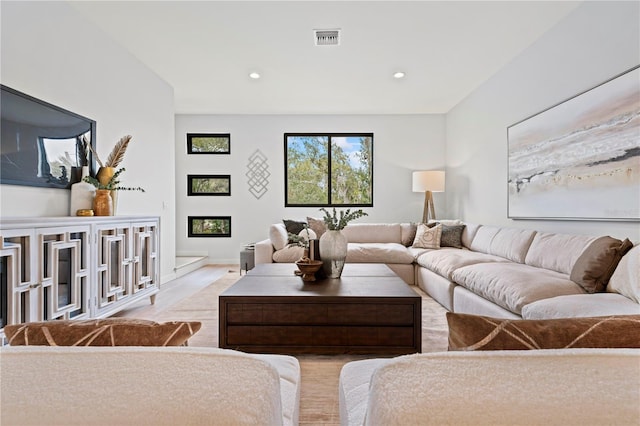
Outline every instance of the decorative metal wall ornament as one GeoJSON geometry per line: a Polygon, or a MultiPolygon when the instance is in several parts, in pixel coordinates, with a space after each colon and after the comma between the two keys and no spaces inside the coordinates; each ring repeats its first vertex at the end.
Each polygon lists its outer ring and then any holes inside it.
{"type": "Polygon", "coordinates": [[[268,168],[267,157],[258,149],[249,157],[249,161],[247,165],[247,183],[249,187],[249,191],[256,199],[260,199],[268,190],[267,186],[269,182],[268,178],[270,175],[268,168]]]}

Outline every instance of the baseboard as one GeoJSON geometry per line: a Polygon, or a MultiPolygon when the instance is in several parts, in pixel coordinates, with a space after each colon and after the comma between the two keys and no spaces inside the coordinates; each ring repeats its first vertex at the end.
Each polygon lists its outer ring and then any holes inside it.
{"type": "Polygon", "coordinates": [[[176,267],[174,268],[176,277],[174,278],[178,278],[196,270],[209,263],[207,256],[200,256],[186,257],[180,256],[176,258],[176,267]]]}

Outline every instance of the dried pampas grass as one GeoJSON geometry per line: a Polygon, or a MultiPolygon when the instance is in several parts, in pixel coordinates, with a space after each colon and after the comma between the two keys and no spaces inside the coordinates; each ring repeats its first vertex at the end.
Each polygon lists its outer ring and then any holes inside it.
{"type": "Polygon", "coordinates": [[[103,163],[100,159],[97,153],[93,148],[90,143],[88,145],[89,149],[100,167],[111,167],[116,168],[120,163],[123,159],[125,153],[129,143],[133,137],[131,135],[127,135],[122,137],[114,147],[108,157],[106,163],[103,163]]]}
{"type": "Polygon", "coordinates": [[[111,167],[115,168],[119,165],[123,158],[126,151],[128,145],[133,136],[127,135],[122,137],[114,147],[112,151],[108,157],[105,166],[107,167],[111,167]]]}

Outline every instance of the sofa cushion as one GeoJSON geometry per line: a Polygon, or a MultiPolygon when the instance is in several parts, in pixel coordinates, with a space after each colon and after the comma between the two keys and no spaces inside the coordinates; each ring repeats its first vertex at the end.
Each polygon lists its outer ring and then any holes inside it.
{"type": "Polygon", "coordinates": [[[442,226],[443,225],[439,224],[432,226],[427,225],[422,223],[418,225],[415,238],[412,247],[417,248],[436,249],[440,248],[440,244],[442,232],[442,226]]]}
{"type": "Polygon", "coordinates": [[[300,259],[304,254],[304,248],[300,246],[294,245],[287,245],[283,249],[275,251],[273,254],[273,262],[280,263],[293,263],[300,259]]]}
{"type": "Polygon", "coordinates": [[[489,245],[489,249],[488,254],[496,255],[519,263],[524,263],[527,252],[537,231],[508,228],[500,228],[497,233],[493,236],[489,245]]]}
{"type": "Polygon", "coordinates": [[[415,238],[416,233],[417,229],[417,223],[401,223],[401,243],[407,247],[412,245],[415,238]]]}
{"type": "Polygon", "coordinates": [[[411,264],[415,260],[413,256],[404,245],[396,243],[349,243],[348,248],[346,262],[351,263],[378,263],[401,264],[411,264]]]}
{"type": "Polygon", "coordinates": [[[420,256],[425,253],[430,251],[437,250],[439,249],[428,249],[410,246],[411,247],[407,247],[408,252],[411,254],[414,259],[415,263],[419,257],[420,256]]]}
{"type": "Polygon", "coordinates": [[[477,231],[471,243],[470,248],[471,250],[489,254],[491,241],[494,237],[500,230],[500,228],[492,226],[488,226],[482,225],[477,231]]]}
{"type": "Polygon", "coordinates": [[[161,323],[152,321],[122,318],[109,318],[105,319],[79,320],[61,320],[15,324],[5,326],[4,331],[11,346],[27,346],[31,345],[40,346],[181,346],[202,327],[200,322],[190,322],[176,321],[161,323]]]}
{"type": "Polygon", "coordinates": [[[582,294],[558,296],[540,300],[530,303],[522,308],[522,318],[527,319],[545,319],[596,316],[625,315],[640,315],[640,305],[628,298],[620,294],[612,293],[598,293],[594,294],[582,294]]]}
{"type": "Polygon", "coordinates": [[[640,315],[578,318],[563,319],[523,320],[502,319],[480,316],[447,312],[446,316],[449,328],[449,351],[493,350],[569,349],[567,348],[640,348],[640,315]]]}
{"type": "Polygon", "coordinates": [[[557,272],[533,267],[527,265],[508,262],[503,263],[486,263],[467,266],[457,269],[451,273],[452,280],[476,294],[512,312],[520,314],[523,306],[538,300],[561,295],[572,294],[581,294],[585,291],[565,275],[557,272]]]}
{"type": "Polygon", "coordinates": [[[557,271],[569,275],[575,262],[585,248],[598,237],[576,235],[547,233],[543,233],[537,232],[527,253],[525,260],[525,264],[537,267],[557,271]]]}
{"type": "Polygon", "coordinates": [[[283,224],[272,224],[269,228],[269,238],[275,250],[280,250],[284,248],[288,243],[288,234],[286,228],[283,224]]]}
{"type": "Polygon", "coordinates": [[[607,292],[614,292],[625,296],[635,302],[640,304],[640,245],[636,245],[622,258],[612,276],[607,287],[607,292]]]}
{"type": "Polygon", "coordinates": [[[399,223],[358,223],[347,225],[342,231],[343,235],[347,238],[348,242],[353,243],[395,243],[402,244],[402,230],[399,223]]]}
{"type": "Polygon", "coordinates": [[[461,238],[462,245],[466,248],[470,248],[473,240],[477,232],[482,226],[482,225],[466,222],[464,222],[465,226],[461,238]]]}
{"type": "Polygon", "coordinates": [[[631,249],[632,244],[627,238],[623,241],[607,236],[596,239],[585,249],[575,262],[570,275],[571,279],[590,293],[600,292],[605,290],[610,278],[622,257],[631,249]]]}
{"type": "Polygon", "coordinates": [[[451,279],[452,272],[462,267],[479,263],[494,263],[507,262],[509,261],[500,257],[463,249],[445,248],[438,250],[430,250],[420,255],[417,259],[417,263],[421,266],[426,268],[446,278],[451,279]]]}

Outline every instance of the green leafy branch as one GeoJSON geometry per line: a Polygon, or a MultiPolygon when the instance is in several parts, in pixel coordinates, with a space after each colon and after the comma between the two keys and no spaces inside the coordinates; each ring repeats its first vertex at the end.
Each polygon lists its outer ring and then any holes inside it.
{"type": "Polygon", "coordinates": [[[113,191],[115,190],[122,191],[126,190],[131,191],[138,191],[145,192],[144,188],[138,187],[126,187],[120,186],[120,181],[118,178],[120,174],[126,170],[125,168],[121,168],[115,172],[111,178],[106,184],[102,184],[97,178],[90,176],[86,177],[82,180],[93,185],[97,189],[101,189],[113,191]]]}
{"type": "Polygon", "coordinates": [[[323,220],[329,230],[342,230],[351,221],[359,218],[365,216],[369,215],[360,209],[353,211],[347,208],[346,212],[341,210],[338,214],[334,207],[332,213],[330,213],[324,208],[319,208],[324,214],[323,220]]]}

